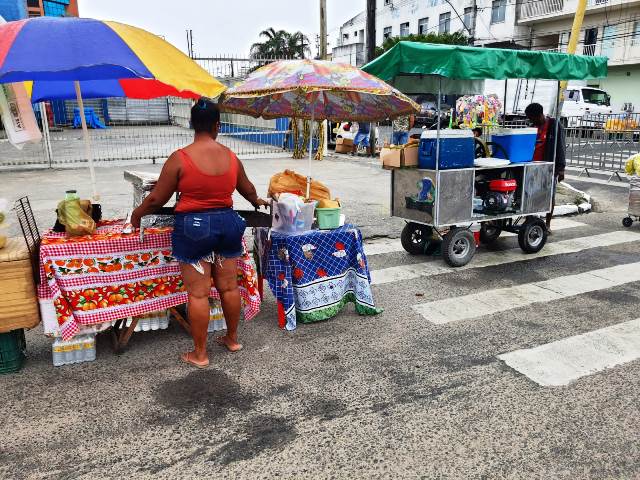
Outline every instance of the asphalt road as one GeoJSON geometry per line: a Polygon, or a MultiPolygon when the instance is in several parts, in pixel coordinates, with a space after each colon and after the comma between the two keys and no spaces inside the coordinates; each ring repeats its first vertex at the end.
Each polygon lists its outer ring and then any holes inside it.
{"type": "MultiPolygon", "coordinates": [[[[128,351],[119,357],[111,353],[106,337],[99,337],[96,362],[53,368],[49,342],[38,329],[27,333],[29,359],[19,375],[0,376],[0,478],[200,478],[224,475],[230,478],[287,478],[630,479],[640,477],[640,361],[632,356],[621,362],[614,350],[607,358],[618,365],[602,370],[598,348],[582,362],[593,369],[560,386],[541,386],[526,372],[512,368],[498,356],[520,350],[527,351],[565,339],[580,343],[582,335],[637,320],[640,282],[631,274],[609,287],[600,284],[610,266],[631,269],[640,258],[640,225],[624,231],[619,224],[626,208],[620,187],[595,186],[609,210],[560,221],[546,248],[550,254],[536,258],[519,253],[516,237],[503,237],[494,247],[481,249],[468,269],[444,269],[441,258],[411,257],[396,248],[400,225],[384,214],[388,201],[388,173],[362,162],[326,161],[316,171],[344,201],[350,221],[363,226],[371,249],[388,252],[368,256],[375,279],[397,268],[406,273],[419,263],[425,275],[400,274],[399,280],[373,285],[376,302],[385,312],[376,317],[358,317],[351,306],[334,319],[287,332],[277,330],[275,301],[268,293],[260,317],[240,327],[244,351],[231,355],[211,341],[212,367],[197,371],[178,362],[178,354],[190,346],[189,338],[174,324],[168,330],[135,334],[128,351]],[[463,310],[471,294],[495,295],[500,290],[544,283],[557,296],[545,301],[516,296],[497,313],[463,310]],[[443,322],[434,324],[431,313],[449,299],[459,299],[460,307],[446,312],[443,322]],[[598,274],[588,293],[570,294],[585,286],[576,279],[598,274]]],[[[51,209],[65,188],[87,180],[84,171],[3,173],[3,195],[31,194],[42,226],[51,222],[51,209]]],[[[126,210],[130,197],[120,169],[98,171],[108,214],[126,210]]],[[[272,172],[299,161],[253,161],[244,164],[261,189],[272,172]]],[[[553,372],[561,355],[539,361],[553,372]]],[[[627,339],[638,334],[630,328],[627,339]]]]}

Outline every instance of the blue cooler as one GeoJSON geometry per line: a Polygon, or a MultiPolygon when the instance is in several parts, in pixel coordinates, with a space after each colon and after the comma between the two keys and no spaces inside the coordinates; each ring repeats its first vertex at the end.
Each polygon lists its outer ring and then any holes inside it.
{"type": "MultiPolygon", "coordinates": [[[[447,169],[470,168],[474,166],[474,139],[472,131],[468,130],[456,130],[446,129],[440,131],[440,146],[439,169],[447,169]]],[[[437,130],[425,130],[421,136],[418,155],[418,166],[422,169],[436,169],[436,154],[437,130]]]]}
{"type": "MultiPolygon", "coordinates": [[[[519,163],[532,162],[537,138],[537,128],[521,128],[519,129],[502,129],[492,133],[491,141],[503,148],[507,155],[506,159],[514,163],[519,163]]],[[[495,158],[501,158],[505,159],[503,152],[499,150],[493,154],[495,158]]]]}

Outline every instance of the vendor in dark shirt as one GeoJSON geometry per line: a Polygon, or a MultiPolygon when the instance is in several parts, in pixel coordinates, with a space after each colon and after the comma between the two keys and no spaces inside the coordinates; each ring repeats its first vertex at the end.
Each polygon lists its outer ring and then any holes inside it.
{"type": "Polygon", "coordinates": [[[555,175],[553,189],[552,209],[547,215],[546,222],[548,233],[551,234],[551,219],[553,215],[553,210],[555,206],[555,195],[557,183],[564,180],[564,176],[566,163],[565,156],[565,131],[561,124],[557,122],[555,118],[545,116],[542,105],[536,103],[532,103],[525,109],[525,113],[528,119],[538,130],[536,143],[533,160],[538,161],[553,162],[555,157],[555,175]],[[557,129],[557,142],[556,139],[556,127],[557,129]]]}

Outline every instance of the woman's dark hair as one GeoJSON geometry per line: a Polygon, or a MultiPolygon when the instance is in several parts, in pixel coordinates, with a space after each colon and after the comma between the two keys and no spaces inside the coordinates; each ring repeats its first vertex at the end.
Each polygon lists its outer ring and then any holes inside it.
{"type": "Polygon", "coordinates": [[[215,125],[220,122],[220,112],[217,103],[211,101],[201,97],[196,104],[191,109],[191,125],[194,130],[199,133],[203,132],[208,133],[212,131],[214,126],[215,125]]]}

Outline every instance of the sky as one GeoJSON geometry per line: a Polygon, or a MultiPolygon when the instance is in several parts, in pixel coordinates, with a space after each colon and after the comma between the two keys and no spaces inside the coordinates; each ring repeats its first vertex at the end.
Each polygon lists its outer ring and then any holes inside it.
{"type": "MultiPolygon", "coordinates": [[[[186,29],[193,29],[194,51],[197,56],[206,57],[227,54],[246,56],[252,44],[257,41],[260,32],[270,27],[292,31],[300,30],[309,37],[312,53],[316,55],[316,36],[319,31],[319,0],[109,0],[78,0],[80,16],[105,20],[113,20],[133,25],[162,36],[177,47],[186,52],[187,48],[186,29]]],[[[328,31],[336,28],[366,8],[366,0],[327,0],[327,27],[328,31]]]]}

